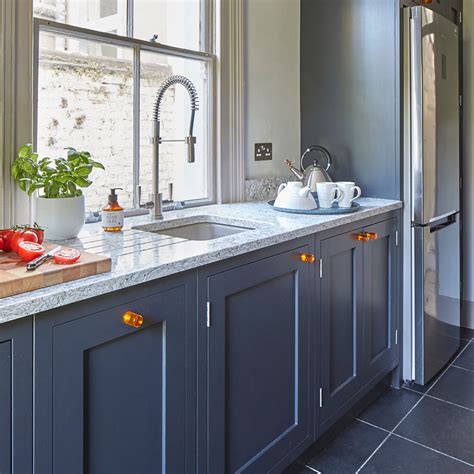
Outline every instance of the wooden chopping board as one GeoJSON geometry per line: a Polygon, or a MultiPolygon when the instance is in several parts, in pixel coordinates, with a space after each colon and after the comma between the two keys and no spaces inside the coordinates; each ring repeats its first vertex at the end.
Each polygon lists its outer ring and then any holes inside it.
{"type": "MultiPolygon", "coordinates": [[[[4,253],[0,251],[0,298],[6,297],[42,288],[83,278],[111,271],[111,258],[82,251],[80,259],[76,263],[68,265],[59,265],[54,263],[52,259],[46,262],[34,271],[26,271],[26,262],[22,262],[18,255],[13,252],[4,253]]],[[[53,244],[44,243],[43,245],[47,251],[57,246],[53,244]]]]}

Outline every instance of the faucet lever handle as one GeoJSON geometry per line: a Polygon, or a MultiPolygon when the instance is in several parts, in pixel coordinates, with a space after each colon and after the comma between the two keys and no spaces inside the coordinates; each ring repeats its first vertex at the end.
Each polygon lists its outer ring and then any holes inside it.
{"type": "Polygon", "coordinates": [[[141,196],[142,192],[141,189],[141,185],[137,185],[136,187],[136,191],[138,208],[140,208],[142,203],[141,200],[141,196]]]}

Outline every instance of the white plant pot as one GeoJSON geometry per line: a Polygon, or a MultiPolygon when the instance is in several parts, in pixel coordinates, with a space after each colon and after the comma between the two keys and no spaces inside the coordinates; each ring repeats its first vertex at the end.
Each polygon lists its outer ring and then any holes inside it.
{"type": "Polygon", "coordinates": [[[77,237],[84,224],[85,216],[85,203],[84,196],[68,198],[52,198],[36,197],[36,223],[45,229],[45,238],[51,240],[65,240],[77,237]]]}

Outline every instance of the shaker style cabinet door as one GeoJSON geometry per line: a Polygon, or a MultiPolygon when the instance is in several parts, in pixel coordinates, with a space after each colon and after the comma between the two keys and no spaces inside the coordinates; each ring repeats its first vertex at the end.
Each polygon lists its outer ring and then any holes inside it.
{"type": "MultiPolygon", "coordinates": [[[[310,362],[312,322],[316,315],[311,314],[310,296],[315,263],[303,263],[298,256],[304,252],[312,252],[312,245],[307,245],[218,273],[204,275],[200,278],[199,289],[204,288],[200,306],[205,309],[207,299],[210,312],[207,327],[199,328],[202,343],[206,348],[204,370],[207,374],[207,403],[201,404],[207,410],[199,431],[201,439],[207,439],[205,450],[201,452],[199,465],[204,473],[248,473],[281,472],[286,458],[297,448],[303,449],[311,444],[313,433],[312,382],[310,362]]],[[[200,325],[207,320],[204,310],[200,315],[200,325]]]]}
{"type": "Polygon", "coordinates": [[[364,228],[364,232],[373,237],[364,244],[364,314],[363,319],[364,333],[363,337],[365,378],[368,382],[382,372],[386,372],[388,367],[392,368],[396,365],[398,353],[396,341],[397,319],[397,294],[398,262],[396,236],[398,219],[392,219],[364,228]]]}
{"type": "Polygon", "coordinates": [[[32,473],[32,431],[33,427],[32,412],[32,349],[33,345],[32,330],[32,316],[8,323],[0,324],[0,474],[32,473]]]}
{"type": "MultiPolygon", "coordinates": [[[[35,473],[131,473],[138,474],[195,472],[195,370],[192,339],[195,339],[195,286],[179,283],[174,279],[174,284],[160,283],[154,288],[157,293],[81,317],[68,317],[68,313],[61,315],[61,311],[37,317],[36,325],[36,400],[35,473]],[[143,317],[127,320],[123,315],[130,311],[143,317]]],[[[80,304],[82,313],[90,304],[89,312],[94,309],[94,299],[80,304]]]]}
{"type": "MultiPolygon", "coordinates": [[[[320,242],[322,266],[319,303],[320,308],[321,328],[319,343],[319,356],[316,348],[316,357],[320,367],[321,386],[319,396],[319,424],[323,431],[336,420],[339,411],[362,386],[362,323],[363,301],[363,242],[353,239],[358,230],[325,239],[320,242]]],[[[318,394],[315,402],[318,406],[318,394]]]]}

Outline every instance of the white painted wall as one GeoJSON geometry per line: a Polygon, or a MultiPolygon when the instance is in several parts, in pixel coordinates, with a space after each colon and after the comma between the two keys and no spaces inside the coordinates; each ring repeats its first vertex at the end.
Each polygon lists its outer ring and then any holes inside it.
{"type": "Polygon", "coordinates": [[[245,82],[245,134],[246,178],[251,179],[272,176],[288,176],[288,169],[283,163],[283,159],[298,159],[300,154],[300,0],[245,0],[244,8],[245,40],[244,52],[245,82]],[[273,161],[254,162],[254,143],[273,142],[273,161]]]}
{"type": "MultiPolygon", "coordinates": [[[[464,44],[464,157],[464,253],[463,257],[465,266],[464,277],[464,299],[474,303],[474,1],[470,0],[464,2],[464,28],[463,32],[464,44]]],[[[471,315],[470,319],[474,322],[474,306],[472,303],[465,305],[471,315]]]]}

